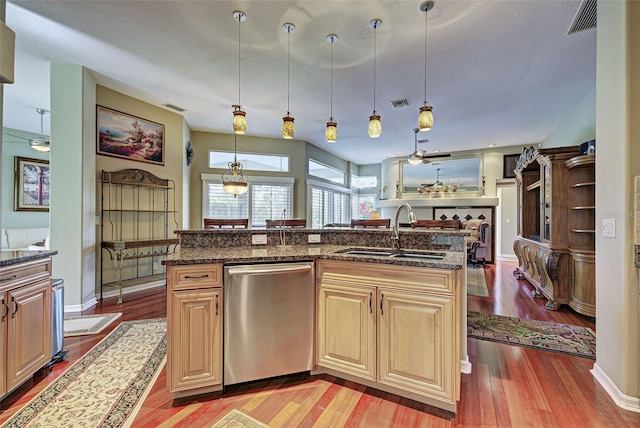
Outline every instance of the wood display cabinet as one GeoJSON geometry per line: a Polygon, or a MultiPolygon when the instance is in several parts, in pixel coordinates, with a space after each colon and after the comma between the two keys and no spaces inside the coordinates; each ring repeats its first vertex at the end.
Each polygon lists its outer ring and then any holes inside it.
{"type": "Polygon", "coordinates": [[[0,268],[0,305],[1,309],[0,334],[0,399],[27,380],[38,370],[48,364],[51,359],[52,340],[51,275],[51,257],[17,264],[0,268]]]}
{"type": "Polygon", "coordinates": [[[569,175],[569,188],[568,192],[569,210],[569,240],[572,263],[571,277],[572,281],[571,295],[568,303],[575,311],[588,316],[595,317],[595,235],[596,231],[595,224],[595,154],[573,157],[565,162],[569,175]]]}
{"type": "Polygon", "coordinates": [[[317,370],[438,407],[455,413],[460,390],[460,361],[459,352],[460,334],[459,305],[460,271],[362,263],[318,260],[316,269],[317,293],[317,370]]]}
{"type": "Polygon", "coordinates": [[[176,398],[222,390],[222,333],[223,317],[222,264],[200,264],[185,266],[168,266],[167,271],[167,376],[167,385],[172,394],[176,398]]]}
{"type": "Polygon", "coordinates": [[[572,280],[572,260],[570,252],[570,221],[574,220],[569,208],[569,185],[570,175],[565,162],[579,154],[579,146],[570,147],[539,149],[531,147],[524,149],[519,159],[515,170],[518,195],[518,237],[514,243],[514,249],[519,265],[514,272],[519,279],[526,279],[535,287],[532,293],[533,297],[547,298],[546,309],[555,310],[562,304],[568,304],[571,298],[572,280]]]}
{"type": "Polygon", "coordinates": [[[102,250],[100,299],[103,299],[103,288],[108,287],[117,287],[119,295],[118,305],[122,302],[123,287],[165,280],[165,269],[160,262],[169,254],[174,252],[179,242],[173,235],[173,231],[179,227],[176,218],[175,185],[172,180],[162,179],[146,171],[138,169],[125,169],[113,172],[102,171],[102,225],[101,244],[102,250]]]}

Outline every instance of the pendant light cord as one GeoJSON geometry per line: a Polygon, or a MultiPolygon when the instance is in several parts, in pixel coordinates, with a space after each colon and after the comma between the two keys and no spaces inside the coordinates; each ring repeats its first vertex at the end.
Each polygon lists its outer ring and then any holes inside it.
{"type": "Polygon", "coordinates": [[[376,64],[377,42],[377,25],[378,24],[374,25],[374,56],[373,61],[374,65],[373,76],[373,89],[374,87],[373,96],[373,111],[375,115],[376,95],[376,64]]]}
{"type": "Polygon", "coordinates": [[[333,64],[334,66],[333,59],[334,61],[333,54],[333,45],[335,41],[332,38],[331,45],[331,58],[330,79],[330,120],[333,121],[333,112],[332,108],[333,102],[333,64]]]}
{"type": "Polygon", "coordinates": [[[287,84],[287,116],[289,115],[290,111],[290,35],[291,29],[287,29],[287,71],[288,75],[287,84]]]}
{"type": "Polygon", "coordinates": [[[242,105],[241,104],[240,99],[241,101],[241,18],[238,18],[238,65],[238,106],[242,105]]]}
{"type": "Polygon", "coordinates": [[[427,27],[427,17],[428,11],[425,7],[425,33],[424,54],[424,103],[426,106],[427,102],[427,34],[428,36],[427,27]]]}

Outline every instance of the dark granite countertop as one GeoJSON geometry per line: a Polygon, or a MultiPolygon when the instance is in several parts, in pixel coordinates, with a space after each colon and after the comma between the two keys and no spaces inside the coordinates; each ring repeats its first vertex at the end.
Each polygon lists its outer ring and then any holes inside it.
{"type": "Polygon", "coordinates": [[[435,252],[444,254],[444,259],[435,260],[429,259],[413,259],[401,257],[357,255],[338,253],[338,251],[356,248],[371,250],[375,247],[366,247],[319,244],[311,244],[309,245],[294,245],[286,247],[259,245],[221,248],[217,247],[203,248],[181,248],[174,254],[169,256],[162,264],[173,265],[184,265],[214,263],[232,264],[237,263],[252,263],[324,259],[400,265],[447,269],[462,269],[465,255],[463,252],[457,252],[426,249],[422,250],[416,249],[405,251],[414,252],[431,253],[435,252]]]}
{"type": "Polygon", "coordinates": [[[0,251],[0,267],[12,265],[28,261],[40,259],[49,257],[57,254],[59,252],[56,250],[28,251],[17,250],[15,251],[0,251]]]}

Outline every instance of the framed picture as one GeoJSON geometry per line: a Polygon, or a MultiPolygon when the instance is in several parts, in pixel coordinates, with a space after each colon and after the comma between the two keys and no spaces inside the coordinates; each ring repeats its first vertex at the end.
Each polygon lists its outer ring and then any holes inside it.
{"type": "Polygon", "coordinates": [[[520,157],[520,154],[512,154],[508,155],[503,155],[503,178],[515,178],[516,176],[514,171],[516,167],[518,161],[520,157]]]}
{"type": "Polygon", "coordinates": [[[29,158],[15,157],[15,211],[49,211],[50,191],[50,172],[49,161],[29,158]]]}
{"type": "Polygon", "coordinates": [[[97,154],[160,165],[164,165],[165,140],[164,142],[165,129],[163,125],[104,107],[97,105],[97,154]]]}

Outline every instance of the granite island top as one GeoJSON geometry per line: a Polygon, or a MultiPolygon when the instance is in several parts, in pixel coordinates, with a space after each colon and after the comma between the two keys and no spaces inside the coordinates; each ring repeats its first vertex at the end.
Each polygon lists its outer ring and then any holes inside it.
{"type": "Polygon", "coordinates": [[[462,269],[465,262],[465,253],[452,251],[411,249],[403,250],[408,253],[440,253],[444,255],[444,259],[414,259],[403,257],[398,257],[344,254],[338,252],[351,249],[372,250],[384,250],[392,252],[389,248],[382,248],[347,245],[309,244],[311,245],[293,245],[285,247],[266,245],[230,247],[196,247],[182,248],[162,262],[167,265],[185,265],[215,263],[229,264],[311,260],[315,259],[336,260],[399,265],[446,269],[462,269]]]}
{"type": "Polygon", "coordinates": [[[0,267],[12,265],[28,261],[36,260],[49,257],[57,254],[59,252],[55,250],[27,251],[17,250],[4,250],[0,252],[0,267]]]}

